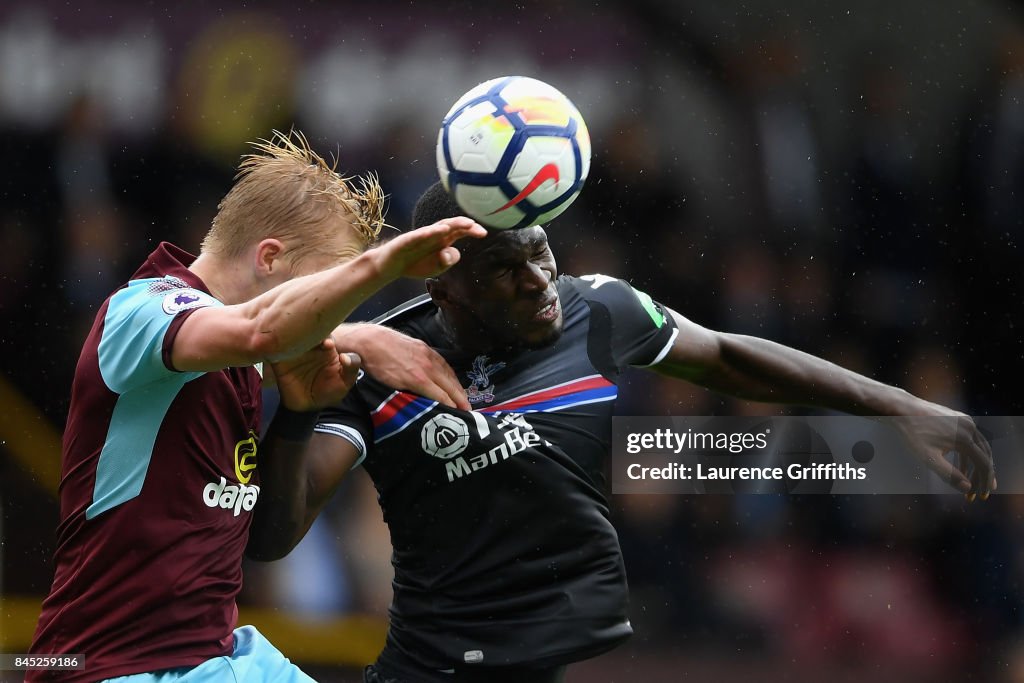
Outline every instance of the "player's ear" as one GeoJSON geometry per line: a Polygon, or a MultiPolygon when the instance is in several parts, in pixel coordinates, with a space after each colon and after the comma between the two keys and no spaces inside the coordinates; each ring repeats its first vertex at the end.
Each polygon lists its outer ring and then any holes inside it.
{"type": "Polygon", "coordinates": [[[460,299],[458,289],[454,287],[452,279],[441,277],[443,278],[430,278],[426,280],[426,285],[427,291],[433,302],[440,310],[452,312],[463,309],[464,305],[460,299]]]}
{"type": "Polygon", "coordinates": [[[275,238],[266,238],[257,244],[255,255],[255,268],[262,274],[268,276],[276,274],[280,268],[284,266],[283,257],[286,250],[285,245],[279,240],[275,238]]]}
{"type": "Polygon", "coordinates": [[[434,277],[425,279],[426,290],[435,305],[441,308],[445,307],[442,305],[449,300],[449,291],[446,283],[438,278],[434,277]]]}

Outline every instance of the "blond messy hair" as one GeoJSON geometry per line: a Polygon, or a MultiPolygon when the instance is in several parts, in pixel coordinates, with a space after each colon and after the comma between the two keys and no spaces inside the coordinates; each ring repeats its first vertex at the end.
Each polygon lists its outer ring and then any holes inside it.
{"type": "Polygon", "coordinates": [[[297,262],[309,254],[337,250],[335,237],[339,230],[349,230],[362,251],[375,241],[384,225],[384,194],[376,174],[343,177],[336,172],[337,159],[331,164],[311,149],[305,135],[294,130],[287,134],[275,130],[269,140],[263,139],[251,144],[256,151],[243,157],[232,188],[220,203],[211,227],[201,244],[202,251],[229,258],[241,255],[250,246],[266,238],[275,238],[285,242],[297,262]]]}

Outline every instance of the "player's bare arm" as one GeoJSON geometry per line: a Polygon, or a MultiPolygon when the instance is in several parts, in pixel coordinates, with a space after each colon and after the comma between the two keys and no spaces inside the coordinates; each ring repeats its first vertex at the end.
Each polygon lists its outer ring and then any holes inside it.
{"type": "Polygon", "coordinates": [[[357,448],[349,440],[315,432],[307,438],[299,437],[292,421],[301,417],[285,412],[274,418],[261,445],[262,490],[260,498],[255,508],[246,553],[251,559],[270,561],[286,556],[304,536],[337,487],[356,462],[359,455],[357,448]]]}
{"type": "Polygon", "coordinates": [[[712,331],[694,323],[674,311],[670,311],[680,331],[676,341],[664,360],[654,368],[658,372],[687,380],[716,391],[749,400],[827,408],[858,415],[921,417],[917,420],[901,420],[896,424],[904,431],[916,457],[971,500],[977,495],[985,499],[996,486],[990,446],[970,417],[960,412],[919,398],[899,388],[876,381],[804,352],[760,338],[712,331]],[[959,457],[956,466],[943,456],[952,451],[959,457]]]}
{"type": "Polygon", "coordinates": [[[336,328],[332,335],[338,348],[356,352],[361,357],[364,369],[384,384],[435,400],[448,407],[471,410],[464,390],[454,372],[441,356],[422,341],[413,338],[385,326],[365,323],[347,323],[336,328]]]}
{"type": "Polygon", "coordinates": [[[316,346],[363,301],[383,286],[401,277],[425,277],[442,272],[459,261],[459,252],[452,244],[463,237],[483,237],[487,232],[469,218],[456,217],[406,233],[345,263],[321,272],[290,280],[242,304],[198,309],[181,325],[172,352],[172,363],[179,371],[211,371],[229,367],[245,366],[266,360],[275,361],[297,355],[316,346]]]}

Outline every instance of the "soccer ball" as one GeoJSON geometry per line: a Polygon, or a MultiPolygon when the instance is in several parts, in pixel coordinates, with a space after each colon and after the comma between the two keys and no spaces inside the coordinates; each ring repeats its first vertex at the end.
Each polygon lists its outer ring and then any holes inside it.
{"type": "Polygon", "coordinates": [[[589,171],[591,148],[587,127],[576,107],[554,87],[535,79],[518,76],[506,76],[481,83],[460,98],[444,118],[439,132],[436,154],[441,181],[463,211],[486,227],[497,229],[521,228],[546,223],[566,209],[580,192],[589,171]]]}

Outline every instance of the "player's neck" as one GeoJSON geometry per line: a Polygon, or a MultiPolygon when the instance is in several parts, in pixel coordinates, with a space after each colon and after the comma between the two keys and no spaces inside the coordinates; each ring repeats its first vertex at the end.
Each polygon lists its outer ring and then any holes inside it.
{"type": "Polygon", "coordinates": [[[439,309],[436,314],[436,320],[448,346],[468,355],[476,356],[490,354],[510,354],[522,350],[520,346],[515,344],[503,345],[495,343],[495,335],[471,314],[450,316],[445,314],[443,310],[439,309]]]}
{"type": "Polygon", "coordinates": [[[443,310],[439,309],[436,314],[436,321],[445,339],[447,345],[462,352],[473,355],[488,353],[493,351],[493,345],[490,340],[490,335],[475,321],[471,319],[462,319],[462,316],[447,316],[443,310]]]}
{"type": "Polygon", "coordinates": [[[225,259],[209,253],[201,253],[199,257],[193,262],[189,269],[202,280],[212,295],[222,303],[230,305],[245,302],[261,293],[250,284],[252,279],[251,273],[244,269],[238,259],[225,259]]]}

